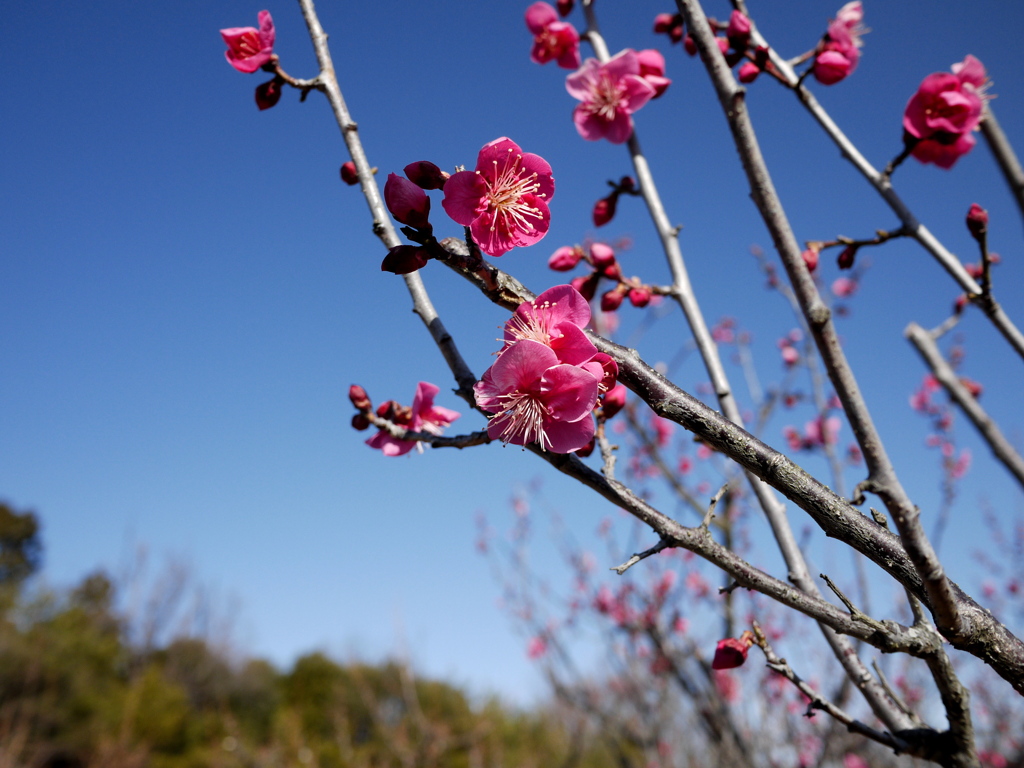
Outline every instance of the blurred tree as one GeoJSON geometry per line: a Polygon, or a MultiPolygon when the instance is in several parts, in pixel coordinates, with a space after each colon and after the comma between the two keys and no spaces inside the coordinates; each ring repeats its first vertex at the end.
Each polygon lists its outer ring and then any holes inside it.
{"type": "Polygon", "coordinates": [[[19,584],[38,570],[42,559],[42,543],[39,536],[39,523],[34,513],[30,511],[19,513],[6,504],[0,502],[0,585],[19,584]]]}

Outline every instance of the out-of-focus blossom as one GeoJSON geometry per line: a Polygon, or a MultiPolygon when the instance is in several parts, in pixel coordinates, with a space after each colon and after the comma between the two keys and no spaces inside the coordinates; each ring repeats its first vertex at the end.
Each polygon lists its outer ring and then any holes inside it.
{"type": "Polygon", "coordinates": [[[734,10],[730,17],[726,32],[726,36],[733,50],[742,53],[746,48],[749,42],[751,33],[751,25],[749,20],[743,13],[738,10],[734,10]]]}
{"type": "Polygon", "coordinates": [[[640,67],[640,76],[650,84],[655,90],[653,98],[658,98],[665,92],[671,83],[670,79],[664,76],[665,72],[665,60],[663,55],[655,49],[646,49],[637,52],[636,56],[640,67]]]}
{"type": "Polygon", "coordinates": [[[600,227],[610,222],[616,213],[618,196],[617,192],[613,192],[606,197],[598,200],[595,204],[592,211],[592,219],[595,227],[600,227]]]}
{"type": "Polygon", "coordinates": [[[579,247],[569,246],[564,246],[557,249],[549,259],[548,264],[549,268],[556,271],[569,271],[576,267],[583,256],[583,252],[579,247]]]}
{"type": "Polygon", "coordinates": [[[259,29],[251,27],[221,29],[220,33],[228,48],[225,54],[227,61],[237,70],[244,73],[252,73],[259,69],[272,58],[275,39],[275,29],[269,11],[265,10],[258,13],[259,29]]]}
{"type": "MultiPolygon", "coordinates": [[[[419,382],[411,410],[401,421],[401,425],[412,431],[429,433],[437,435],[441,433],[444,427],[460,417],[460,413],[433,404],[434,398],[440,390],[436,385],[426,382],[419,382]]],[[[381,450],[385,456],[397,456],[406,454],[417,445],[416,441],[399,440],[382,429],[379,433],[365,442],[372,448],[381,450]]]]}
{"type": "Polygon", "coordinates": [[[979,125],[983,109],[984,90],[987,84],[987,75],[984,67],[976,57],[969,55],[961,62],[952,66],[952,73],[933,73],[925,78],[906,106],[903,121],[906,140],[912,147],[912,155],[923,163],[933,163],[942,168],[950,168],[963,155],[970,151],[976,143],[973,132],[979,125]]]}
{"type": "Polygon", "coordinates": [[[651,414],[651,426],[655,433],[655,437],[657,444],[661,447],[666,447],[670,441],[676,425],[672,422],[659,416],[651,414]]]}
{"type": "Polygon", "coordinates": [[[546,235],[550,222],[548,204],[554,192],[554,181],[550,165],[538,155],[523,152],[517,144],[505,136],[485,144],[479,153],[475,171],[461,171],[451,176],[445,184],[442,205],[450,217],[459,224],[470,227],[471,233],[483,252],[491,256],[500,256],[513,248],[535,244],[546,235]]]}
{"type": "Polygon", "coordinates": [[[648,305],[652,298],[652,294],[649,288],[645,286],[639,287],[631,287],[628,294],[628,298],[633,305],[638,308],[642,308],[648,305]]]}
{"type": "Polygon", "coordinates": [[[840,254],[837,260],[837,265],[839,269],[844,270],[850,269],[853,267],[858,250],[858,246],[854,245],[847,245],[840,254]]]}
{"type": "Polygon", "coordinates": [[[672,43],[678,43],[683,37],[683,32],[684,22],[683,17],[679,14],[662,13],[656,15],[654,19],[653,30],[656,34],[664,34],[668,35],[672,43]]]}
{"type": "Polygon", "coordinates": [[[867,31],[863,26],[863,7],[859,0],[845,4],[837,13],[836,17],[829,25],[827,31],[818,46],[812,71],[816,79],[824,85],[831,85],[840,81],[853,72],[859,62],[860,48],[864,45],[861,36],[867,31]]]}
{"type": "Polygon", "coordinates": [[[983,236],[987,234],[987,227],[989,219],[987,211],[976,203],[971,205],[966,218],[966,222],[968,229],[973,237],[979,241],[983,236]]]}
{"type": "Polygon", "coordinates": [[[840,277],[833,282],[831,288],[834,295],[841,298],[847,298],[851,296],[856,292],[858,284],[856,280],[845,277],[840,277]]]}
{"type": "Polygon", "coordinates": [[[548,646],[546,640],[541,636],[534,636],[529,642],[527,648],[527,656],[531,659],[537,659],[545,655],[548,646]]]}
{"type": "Polygon", "coordinates": [[[748,84],[754,82],[760,74],[761,70],[755,63],[748,61],[741,65],[737,72],[737,79],[742,83],[748,84]]]}
{"type": "Polygon", "coordinates": [[[581,102],[574,110],[574,121],[580,135],[587,140],[606,138],[613,143],[622,143],[628,140],[633,130],[632,115],[655,95],[655,88],[641,76],[640,64],[635,51],[627,49],[603,64],[594,59],[587,59],[579,70],[567,77],[566,86],[569,93],[581,102]]]}
{"type": "Polygon", "coordinates": [[[525,19],[527,27],[534,36],[534,43],[531,52],[531,60],[542,65],[555,59],[560,67],[571,69],[579,68],[581,61],[579,50],[579,35],[573,25],[567,22],[560,21],[555,8],[545,2],[535,2],[525,11],[525,19]]]}
{"type": "Polygon", "coordinates": [[[819,250],[812,248],[808,248],[801,253],[802,257],[809,271],[813,273],[817,268],[819,261],[819,250]]]}
{"type": "Polygon", "coordinates": [[[721,670],[739,667],[745,662],[750,648],[753,643],[753,635],[748,629],[738,638],[728,638],[718,641],[712,664],[712,669],[721,670]]]}
{"type": "Polygon", "coordinates": [[[620,307],[626,295],[617,287],[604,293],[601,299],[601,309],[605,312],[614,312],[620,307]]]}

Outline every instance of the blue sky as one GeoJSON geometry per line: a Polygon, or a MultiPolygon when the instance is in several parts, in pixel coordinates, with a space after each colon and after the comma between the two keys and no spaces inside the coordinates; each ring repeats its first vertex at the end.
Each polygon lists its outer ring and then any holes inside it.
{"type": "MultiPolygon", "coordinates": [[[[338,167],[347,157],[323,98],[286,91],[277,108],[259,114],[251,94],[264,75],[240,75],[225,63],[218,28],[253,24],[263,4],[153,1],[148,3],[14,4],[5,13],[8,78],[0,124],[3,143],[0,279],[0,499],[42,515],[48,582],[68,585],[98,565],[116,569],[136,544],[187,559],[200,582],[240,605],[235,634],[241,649],[285,663],[310,648],[375,657],[404,648],[425,671],[522,699],[543,689],[497,601],[487,562],[474,553],[474,514],[484,511],[501,527],[513,489],[541,477],[547,499],[580,531],[591,531],[610,509],[517,449],[495,446],[386,460],[349,428],[348,384],[360,382],[375,400],[410,401],[419,379],[441,385],[439,404],[462,410],[446,368],[411,311],[401,281],[378,270],[382,252],[357,189],[339,184],[338,167]]],[[[630,172],[623,147],[585,142],[575,133],[562,70],[531,64],[521,2],[403,3],[320,3],[341,84],[379,178],[415,160],[472,165],[482,144],[504,134],[551,162],[557,183],[550,234],[539,246],[505,255],[499,263],[537,291],[561,281],[544,266],[553,248],[594,234],[588,215],[606,180],[630,172]]],[[[774,342],[794,324],[780,300],[766,292],[748,248],[770,242],[751,205],[714,95],[699,64],[651,33],[651,19],[669,3],[600,1],[597,8],[611,49],[657,47],[666,54],[672,88],[637,115],[638,130],[681,240],[701,303],[711,321],[729,313],[753,331],[765,381],[781,374],[774,342]]],[[[989,67],[997,113],[1012,142],[1023,145],[1024,81],[1016,41],[1024,10],[1003,2],[869,2],[866,44],[859,68],[845,83],[815,93],[878,167],[899,151],[902,108],[923,77],[973,53],[989,67]]],[[[911,319],[929,327],[943,320],[957,292],[947,276],[913,245],[899,242],[878,250],[843,331],[852,361],[910,493],[926,511],[937,501],[935,456],[920,449],[927,427],[905,405],[923,370],[900,333],[911,319]]],[[[750,87],[750,107],[781,196],[800,240],[866,235],[897,222],[788,94],[764,78],[750,87]]],[[[1005,258],[995,273],[998,296],[1011,316],[1024,323],[1021,221],[985,147],[980,146],[948,172],[909,161],[896,175],[897,190],[952,251],[976,258],[961,220],[972,201],[990,209],[991,247],[1005,258]]],[[[947,540],[964,544],[951,563],[968,588],[977,578],[967,554],[986,543],[975,509],[983,498],[1005,516],[1021,513],[1020,494],[963,425],[959,432],[976,457],[947,540]]],[[[487,367],[504,314],[435,264],[423,274],[438,308],[477,375],[487,367]]],[[[1020,364],[985,323],[972,314],[962,325],[969,349],[964,372],[986,385],[984,404],[1020,438],[1020,364]]],[[[790,57],[815,45],[838,1],[750,4],[769,41],[790,57]]],[[[629,199],[600,237],[633,239],[623,269],[660,283],[668,279],[644,212],[629,199]]],[[[283,67],[296,77],[314,76],[314,57],[296,4],[271,5],[283,67]]],[[[652,360],[669,359],[689,335],[674,314],[640,348],[652,360]]],[[[688,360],[677,379],[691,390],[704,379],[697,363],[688,360]]],[[[458,427],[477,430],[480,417],[465,415],[458,427]]],[[[781,446],[781,420],[765,436],[781,446]]],[[[708,12],[726,17],[729,8],[708,3],[708,12]]]]}

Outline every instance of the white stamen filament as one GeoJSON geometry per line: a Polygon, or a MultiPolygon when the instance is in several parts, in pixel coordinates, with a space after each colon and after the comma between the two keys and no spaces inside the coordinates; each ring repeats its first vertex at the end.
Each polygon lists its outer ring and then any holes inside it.
{"type": "Polygon", "coordinates": [[[488,201],[496,213],[491,225],[491,231],[495,230],[500,217],[506,231],[520,229],[532,232],[535,228],[528,218],[539,219],[543,218],[539,209],[529,205],[522,200],[524,195],[538,193],[539,185],[537,172],[524,176],[524,169],[520,168],[521,155],[513,155],[510,148],[503,168],[499,170],[498,161],[494,161],[493,182],[484,177],[488,192],[488,201]]]}
{"type": "Polygon", "coordinates": [[[521,437],[524,445],[535,443],[545,452],[552,444],[543,428],[543,419],[548,413],[547,409],[535,396],[528,392],[515,391],[499,396],[504,403],[504,410],[493,418],[492,423],[501,426],[501,438],[506,444],[514,438],[521,437]]]}

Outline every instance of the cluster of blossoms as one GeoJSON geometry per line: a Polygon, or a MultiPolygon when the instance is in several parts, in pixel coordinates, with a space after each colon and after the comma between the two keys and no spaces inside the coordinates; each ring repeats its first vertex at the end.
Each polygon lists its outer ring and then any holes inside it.
{"type": "Polygon", "coordinates": [[[838,440],[838,434],[842,423],[839,417],[835,416],[826,417],[820,415],[805,423],[803,433],[791,426],[784,427],[783,434],[790,448],[795,451],[802,450],[813,450],[829,445],[834,445],[838,440]]]}
{"type": "MultiPolygon", "coordinates": [[[[933,431],[925,440],[926,445],[940,450],[943,471],[950,480],[957,480],[963,477],[968,470],[971,462],[971,453],[967,448],[963,449],[957,454],[953,431],[953,411],[948,403],[936,403],[932,398],[942,387],[932,374],[926,374],[922,380],[921,387],[910,396],[911,409],[931,419],[933,431]]],[[[978,382],[962,377],[959,381],[975,399],[980,398],[983,388],[978,382]]],[[[952,361],[958,363],[962,357],[962,352],[958,347],[951,355],[952,361]]]]}
{"type": "Polygon", "coordinates": [[[978,127],[982,117],[986,89],[988,82],[986,71],[980,60],[969,54],[962,62],[952,65],[952,73],[940,72],[927,76],[907,104],[903,119],[904,143],[914,157],[924,163],[933,163],[942,168],[948,169],[963,155],[970,151],[976,143],[973,133],[978,127]]]}
{"type": "Polygon", "coordinates": [[[800,358],[800,352],[795,346],[803,340],[803,332],[799,329],[793,329],[788,334],[777,341],[777,345],[779,349],[784,364],[787,368],[791,368],[799,362],[800,358]]]}
{"type": "Polygon", "coordinates": [[[601,309],[605,312],[612,312],[618,309],[627,297],[632,304],[639,308],[645,307],[655,298],[657,289],[640,281],[638,277],[625,278],[612,248],[605,243],[595,242],[589,245],[588,252],[580,246],[565,246],[556,250],[549,259],[548,266],[554,271],[568,271],[574,269],[581,261],[587,263],[591,268],[590,275],[573,278],[570,285],[588,301],[594,298],[601,278],[614,281],[615,286],[601,296],[601,309]]]}
{"type": "MultiPolygon", "coordinates": [[[[435,384],[420,381],[411,407],[401,405],[394,401],[388,400],[376,409],[376,417],[409,431],[439,435],[444,428],[460,417],[460,413],[432,404],[440,389],[435,384]]],[[[386,456],[399,456],[408,453],[414,446],[421,449],[421,442],[395,437],[385,426],[380,426],[378,433],[365,442],[372,448],[380,450],[386,456]]],[[[373,409],[371,401],[363,388],[353,384],[349,391],[349,400],[357,410],[352,420],[352,426],[358,430],[366,430],[373,422],[373,409]]]]}
{"type": "Polygon", "coordinates": [[[590,320],[590,303],[571,286],[561,285],[544,292],[533,301],[521,304],[504,326],[504,344],[497,359],[474,387],[477,406],[493,415],[488,423],[488,433],[492,438],[518,445],[535,444],[543,450],[558,453],[571,453],[587,447],[596,433],[592,413],[601,395],[614,387],[619,367],[609,356],[599,352],[583,331],[590,320]]]}

